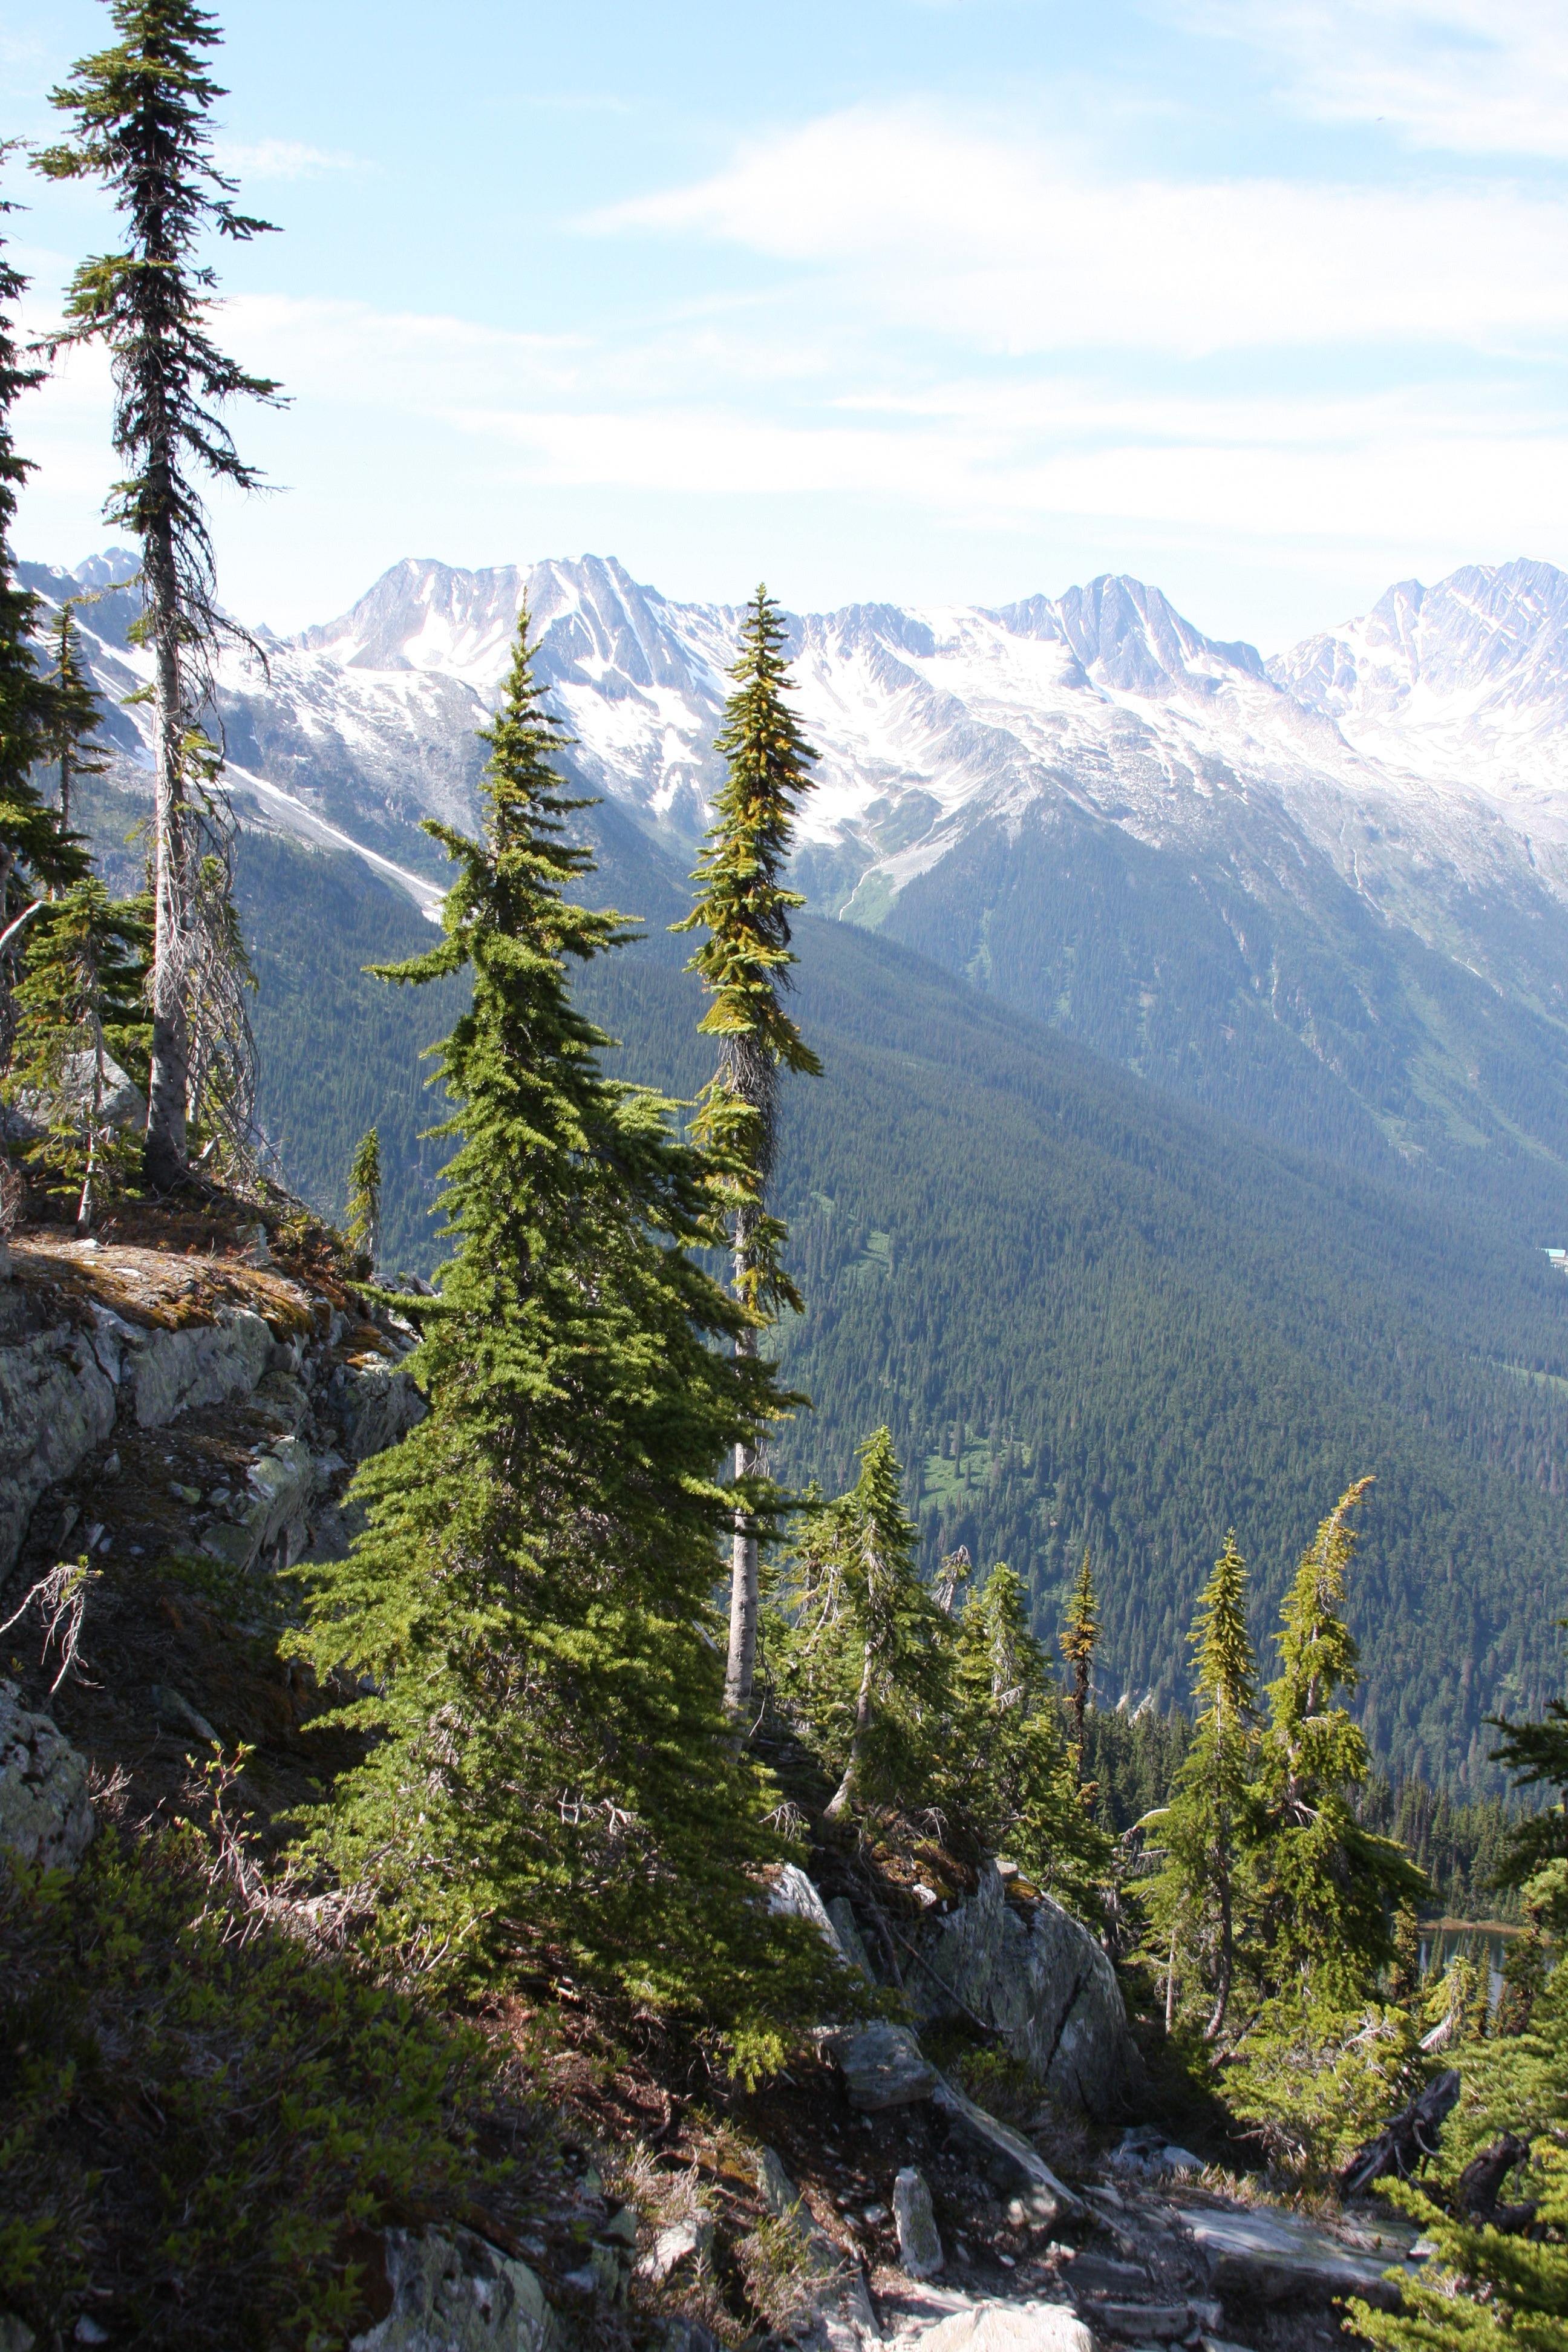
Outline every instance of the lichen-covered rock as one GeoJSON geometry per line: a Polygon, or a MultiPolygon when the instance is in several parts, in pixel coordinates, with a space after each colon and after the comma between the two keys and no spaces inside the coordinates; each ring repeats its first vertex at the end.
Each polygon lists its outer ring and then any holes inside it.
{"type": "Polygon", "coordinates": [[[428,1406],[408,1372],[394,1366],[346,1364],[332,1377],[331,1403],[342,1424],[347,1455],[354,1462],[362,1461],[398,1442],[425,1417],[428,1406]]]}
{"type": "Polygon", "coordinates": [[[48,1486],[69,1475],[83,1459],[110,1435],[115,1419],[116,1390],[84,1337],[63,1328],[37,1334],[0,1349],[0,1578],[7,1572],[17,1557],[32,1513],[48,1486]]]}
{"type": "Polygon", "coordinates": [[[1008,1903],[994,1863],[984,1865],[976,1895],[943,1917],[926,1921],[919,1947],[924,1966],[910,1971],[907,1985],[918,2022],[970,2012],[999,2032],[1007,2048],[1061,2102],[1100,2117],[1112,2112],[1126,2084],[1137,2074],[1138,2060],[1111,1962],[1089,1931],[1052,1898],[1040,1896],[1026,1909],[1008,1903]]]}
{"type": "Polygon", "coordinates": [[[95,1823],[89,1794],[87,1763],[47,1717],[23,1708],[16,1685],[0,1680],[0,1843],[28,1863],[73,1871],[93,1835],[95,1823]]]}
{"type": "Polygon", "coordinates": [[[385,2263],[394,2305],[384,2318],[352,2340],[351,2352],[545,2352],[554,2338],[553,2316],[537,2278],[528,2267],[466,2230],[457,2229],[448,2235],[431,2229],[420,2236],[396,2229],[385,2232],[385,2263]]]}
{"type": "Polygon", "coordinates": [[[125,1349],[123,1378],[130,1385],[135,1421],[143,1428],[162,1427],[184,1412],[253,1392],[269,1365],[273,1343],[266,1320],[247,1308],[220,1307],[213,1322],[174,1329],[137,1330],[135,1343],[125,1349]]]}

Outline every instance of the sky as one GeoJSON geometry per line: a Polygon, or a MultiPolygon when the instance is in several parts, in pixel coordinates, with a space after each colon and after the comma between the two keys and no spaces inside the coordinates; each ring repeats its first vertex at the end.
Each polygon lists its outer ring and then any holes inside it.
{"type": "MultiPolygon", "coordinates": [[[[1271,651],[1365,609],[1391,582],[1521,555],[1568,563],[1568,6],[1544,0],[797,0],[792,5],[471,0],[443,9],[395,0],[219,0],[220,156],[279,234],[218,252],[226,347],[287,387],[288,408],[235,410],[236,436],[275,488],[212,500],[222,597],[242,617],[286,631],[337,614],[404,554],[477,566],[601,552],[674,597],[738,601],[760,578],[797,611],[865,601],[997,604],[1118,571],[1156,583],[1201,629],[1271,651]]],[[[18,442],[36,464],[16,531],[23,555],[71,565],[105,543],[111,389],[104,355],[79,355],[16,409],[18,442]]],[[[0,128],[21,142],[59,135],[47,92],[110,32],[100,0],[0,0],[0,128]]],[[[13,152],[5,183],[31,327],[49,324],[74,264],[115,244],[115,215],[94,187],[45,184],[13,152]]]]}

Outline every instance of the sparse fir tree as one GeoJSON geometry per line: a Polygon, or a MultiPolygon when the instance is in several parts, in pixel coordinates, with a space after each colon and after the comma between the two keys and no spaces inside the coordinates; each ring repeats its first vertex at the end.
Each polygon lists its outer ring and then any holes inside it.
{"type": "Polygon", "coordinates": [[[1169,1804],[1155,1822],[1163,1855],[1162,1869],[1149,1888],[1149,1905],[1166,1978],[1166,2028],[1173,2029],[1183,1981],[1203,2014],[1203,2038],[1213,2044],[1223,2032],[1236,1979],[1240,1903],[1251,1832],[1248,1790],[1258,1714],[1253,1656],[1246,1619],[1247,1568],[1233,1534],[1229,1532],[1200,1600],[1189,1638],[1197,1654],[1194,1693],[1199,1704],[1194,1738],[1169,1804]]]}
{"type": "Polygon", "coordinates": [[[82,262],[67,293],[67,322],[49,341],[50,351],[100,341],[108,348],[115,388],[113,446],[128,470],[110,493],[105,518],[140,539],[144,614],[137,627],[153,657],[154,955],[147,1175],[162,1190],[179,1183],[187,1167],[187,1118],[196,1116],[244,1162],[254,1107],[254,1053],[245,1003],[246,969],[235,965],[229,815],[214,782],[221,756],[198,727],[211,688],[211,659],[226,625],[216,605],[212,543],[198,482],[203,476],[244,490],[258,487],[260,476],[240,457],[220,412],[237,397],[279,404],[279,386],[222,353],[209,331],[216,277],[200,252],[207,236],[246,241],[272,226],[233,205],[236,184],[216,164],[208,115],[224,92],[205,68],[221,37],[216,18],[187,0],[111,0],[117,45],[80,60],[51,102],[73,121],[75,139],[39,152],[36,164],[50,179],[95,178],[110,192],[125,221],[125,249],[82,262]]]}
{"type": "Polygon", "coordinates": [[[1256,1787],[1259,1933],[1268,1974],[1279,1987],[1308,1983],[1315,2001],[1347,2008],[1367,1997],[1394,1955],[1389,1919],[1399,1901],[1419,1902],[1430,1895],[1429,1882],[1396,1842],[1361,1826],[1350,1799],[1371,1777],[1365,1737],[1335,1695],[1353,1690],[1359,1678],[1357,1647],[1343,1617],[1347,1577],[1356,1538],[1348,1517],[1363,1502],[1373,1481],[1363,1477],[1346,1490],[1303,1556],[1284,1608],[1279,1643],[1282,1672],[1268,1689],[1269,1717],[1260,1748],[1256,1787]]]}
{"type": "Polygon", "coordinates": [[[374,1274],[380,1254],[382,1175],[379,1132],[373,1125],[357,1144],[350,1166],[345,1238],[353,1254],[374,1274]]]}
{"type": "MultiPolygon", "coordinates": [[[[711,1000],[699,1027],[721,1040],[718,1071],[702,1094],[693,1136],[715,1155],[733,1264],[734,1291],[748,1311],[735,1345],[742,1354],[756,1355],[759,1331],[784,1307],[799,1311],[803,1303],[783,1264],[785,1228],[767,1209],[776,1148],[778,1088],[781,1072],[816,1074],[821,1066],[781,1003],[793,958],[789,915],[805,900],[783,884],[798,802],[810,788],[814,754],[788,703],[787,633],[775,603],[761,586],[746,612],[723,726],[715,741],[728,770],[696,880],[698,903],[676,930],[705,929],[709,935],[689,961],[711,1000]]],[[[757,1528],[743,1508],[736,1512],[725,1697],[732,1712],[747,1706],[752,1696],[759,1602],[757,1528]]],[[[736,1479],[742,1489],[762,1466],[758,1449],[744,1445],[736,1455],[736,1479]]]]}
{"type": "Polygon", "coordinates": [[[16,990],[16,1033],[4,1093],[44,1130],[25,1155],[31,1162],[78,1192],[78,1232],[89,1233],[98,1208],[132,1180],[142,1159],[138,1129],[111,1121],[110,1114],[126,1074],[143,1074],[148,1036],[142,997],[150,936],[144,907],[110,900],[100,881],[89,877],[44,908],[29,933],[25,976],[16,990]]]}
{"type": "Polygon", "coordinates": [[[1098,1888],[1110,1871],[1110,1842],[1084,1804],[1040,1644],[1032,1633],[1021,1580],[1000,1562],[962,1612],[953,1651],[953,1737],[948,1779],[954,1801],[988,1851],[1014,1858],[1029,1879],[1088,1915],[1098,1909],[1098,1888]]]}
{"type": "Polygon", "coordinates": [[[720,1239],[705,1156],[672,1135],[670,1104],[602,1074],[603,1034],[573,1007],[570,973],[630,937],[616,914],[582,909],[566,894],[593,861],[566,831],[574,810],[554,765],[563,740],[531,674],[525,610],[500,709],[489,730],[482,837],[426,826],[458,865],[438,946],[382,975],[407,985],[468,971],[472,1002],[437,1053],[458,1150],[444,1176],[445,1230],[456,1245],[437,1298],[405,1302],[424,1330],[411,1370],[429,1397],[429,1414],[404,1443],[364,1465],[353,1488],[370,1517],[348,1559],[312,1570],[308,1652],[323,1674],[345,1662],[367,1692],[339,1713],[368,1739],[363,1762],[340,1780],[315,1846],[350,1885],[375,1880],[386,1934],[468,1953],[477,1970],[560,1969],[730,2030],[751,2052],[777,2047],[781,2024],[826,1999],[817,1939],[776,1936],[749,1872],[773,1849],[761,1777],[736,1747],[722,1708],[722,1668],[711,1594],[735,1495],[714,1473],[727,1449],[749,1444],[779,1400],[767,1367],[727,1350],[746,1313],[688,1254],[720,1239]]]}
{"type": "Polygon", "coordinates": [[[1079,1778],[1082,1780],[1086,1714],[1091,1694],[1093,1657],[1100,1631],[1092,1577],[1090,1549],[1087,1543],[1059,1644],[1071,1675],[1069,1697],[1074,1730],[1074,1763],[1079,1778]]]}

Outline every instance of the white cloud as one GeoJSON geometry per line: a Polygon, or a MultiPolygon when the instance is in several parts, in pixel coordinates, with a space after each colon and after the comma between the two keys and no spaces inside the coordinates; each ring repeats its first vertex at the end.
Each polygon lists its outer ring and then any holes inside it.
{"type": "Polygon", "coordinates": [[[1167,12],[1193,30],[1230,37],[1279,60],[1286,77],[1287,95],[1320,120],[1386,123],[1414,146],[1474,155],[1497,154],[1561,159],[1568,156],[1568,16],[1559,0],[1272,0],[1266,8],[1250,0],[1174,0],[1167,12]]]}
{"type": "Polygon", "coordinates": [[[601,210],[584,225],[602,235],[637,231],[719,240],[811,269],[849,310],[997,352],[1118,348],[1184,353],[1345,341],[1482,345],[1560,337],[1568,327],[1568,202],[1505,186],[1441,185],[1418,190],[1253,181],[1106,183],[1069,151],[1011,129],[979,126],[929,102],[839,111],[746,149],[730,168],[697,184],[601,210]]]}
{"type": "Polygon", "coordinates": [[[370,171],[374,166],[348,153],[323,150],[300,142],[271,138],[253,143],[218,142],[216,149],[217,163],[226,173],[241,179],[288,182],[313,179],[338,173],[356,173],[370,171]]]}

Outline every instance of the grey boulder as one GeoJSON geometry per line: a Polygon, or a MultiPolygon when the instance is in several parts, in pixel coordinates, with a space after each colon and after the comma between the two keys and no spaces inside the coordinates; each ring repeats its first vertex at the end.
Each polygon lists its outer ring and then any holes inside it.
{"type": "Polygon", "coordinates": [[[1099,2116],[1110,2113],[1140,2064],[1110,1960],[1086,1927],[1047,1895],[1036,1898],[1026,1909],[1005,1900],[1003,1879],[993,1863],[985,1863],[975,1895],[944,1916],[927,1921],[920,1935],[921,1967],[909,1972],[907,1985],[919,2021],[970,2014],[997,2030],[1011,2054],[1063,2104],[1099,2116]]]}
{"type": "Polygon", "coordinates": [[[903,2270],[916,2279],[937,2276],[944,2267],[944,2253],[934,2217],[929,2187],[918,2169],[904,2167],[896,2177],[893,2192],[893,2210],[903,2270]]]}
{"type": "Polygon", "coordinates": [[[917,2038],[908,2027],[879,2021],[859,2031],[837,2036],[830,2046],[841,2072],[850,2104],[862,2112],[874,2113],[931,2099],[939,2081],[938,2071],[921,2053],[917,2038]]]}

